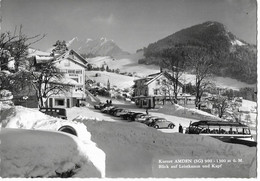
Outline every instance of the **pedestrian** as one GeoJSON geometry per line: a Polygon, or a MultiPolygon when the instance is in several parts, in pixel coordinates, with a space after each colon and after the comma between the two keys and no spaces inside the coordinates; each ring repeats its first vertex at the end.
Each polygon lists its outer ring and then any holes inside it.
{"type": "Polygon", "coordinates": [[[148,115],[149,114],[148,107],[146,110],[146,114],[148,115]]]}
{"type": "Polygon", "coordinates": [[[179,124],[179,133],[183,133],[183,128],[181,124],[179,124]]]}
{"type": "Polygon", "coordinates": [[[110,105],[112,105],[112,100],[110,100],[110,105]]]}

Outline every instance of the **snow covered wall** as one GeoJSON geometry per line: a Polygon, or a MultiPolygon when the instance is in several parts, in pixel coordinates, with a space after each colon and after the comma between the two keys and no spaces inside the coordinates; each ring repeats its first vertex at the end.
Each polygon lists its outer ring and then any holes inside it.
{"type": "Polygon", "coordinates": [[[44,114],[37,110],[17,106],[14,111],[13,108],[5,119],[1,119],[2,128],[0,138],[2,142],[0,151],[2,159],[1,177],[64,177],[68,176],[89,178],[90,177],[105,177],[105,153],[100,149],[96,145],[91,139],[91,135],[87,130],[85,124],[54,118],[44,114]],[[64,125],[69,125],[75,129],[77,133],[77,137],[73,135],[56,131],[64,125]]]}

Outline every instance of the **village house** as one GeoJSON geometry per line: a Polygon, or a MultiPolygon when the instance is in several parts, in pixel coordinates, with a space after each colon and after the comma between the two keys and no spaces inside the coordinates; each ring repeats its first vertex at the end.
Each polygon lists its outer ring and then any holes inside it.
{"type": "Polygon", "coordinates": [[[35,55],[35,64],[41,64],[47,61],[53,61],[54,65],[63,73],[64,73],[64,78],[61,80],[53,80],[52,79],[51,84],[60,84],[67,85],[70,87],[68,90],[49,96],[47,100],[45,100],[45,103],[47,107],[61,108],[69,108],[74,106],[78,106],[86,99],[85,86],[85,71],[87,67],[87,61],[75,51],[73,50],[68,50],[63,54],[57,56],[56,55],[54,59],[50,57],[52,56],[40,55],[35,55]]]}
{"type": "MultiPolygon", "coordinates": [[[[166,71],[161,71],[161,72],[154,74],[148,75],[147,77],[135,80],[133,81],[135,82],[134,89],[134,97],[136,105],[141,108],[154,108],[155,106],[156,105],[161,104],[165,104],[165,103],[170,101],[174,101],[173,82],[173,77],[166,71]]],[[[179,97],[183,92],[183,85],[180,81],[178,84],[177,90],[179,97]]]]}

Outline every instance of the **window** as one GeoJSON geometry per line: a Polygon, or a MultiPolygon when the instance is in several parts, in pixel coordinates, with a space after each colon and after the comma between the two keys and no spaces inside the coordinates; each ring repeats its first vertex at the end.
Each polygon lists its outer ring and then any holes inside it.
{"type": "Polygon", "coordinates": [[[158,78],[157,83],[159,86],[160,84],[160,80],[158,78]]]}
{"type": "Polygon", "coordinates": [[[143,100],[143,106],[146,106],[147,104],[147,100],[143,100]]]}
{"type": "Polygon", "coordinates": [[[70,74],[74,74],[75,72],[75,70],[68,70],[69,75],[70,74]]]}
{"type": "Polygon", "coordinates": [[[60,69],[59,72],[63,73],[67,73],[67,70],[65,69],[60,69]]]}
{"type": "Polygon", "coordinates": [[[55,106],[64,106],[65,104],[65,103],[64,99],[55,99],[55,106]]]}
{"type": "Polygon", "coordinates": [[[76,74],[82,74],[82,70],[76,70],[76,74]]]}
{"type": "Polygon", "coordinates": [[[146,88],[145,93],[145,94],[143,95],[148,96],[148,90],[146,88]]]}
{"type": "Polygon", "coordinates": [[[154,89],[154,95],[158,95],[158,89],[154,89]]]}
{"type": "Polygon", "coordinates": [[[166,85],[166,80],[164,78],[162,81],[163,86],[164,85],[166,85]]]}

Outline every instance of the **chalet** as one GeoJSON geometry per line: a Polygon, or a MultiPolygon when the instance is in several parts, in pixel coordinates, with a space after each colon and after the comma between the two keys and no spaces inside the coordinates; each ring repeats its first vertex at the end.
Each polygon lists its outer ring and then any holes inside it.
{"type": "Polygon", "coordinates": [[[68,107],[67,108],[80,105],[82,101],[86,99],[85,86],[85,71],[87,67],[87,61],[75,51],[73,50],[68,50],[63,54],[56,56],[53,57],[44,55],[35,55],[35,64],[42,64],[48,61],[53,61],[54,65],[62,72],[64,73],[64,78],[61,80],[52,80],[51,83],[54,84],[59,84],[70,85],[70,89],[65,91],[58,94],[50,95],[46,101],[45,102],[46,106],[49,107],[64,108],[68,107]]]}
{"type": "MultiPolygon", "coordinates": [[[[135,82],[134,89],[134,95],[135,102],[138,107],[149,108],[153,108],[158,104],[163,104],[168,101],[173,100],[174,93],[173,90],[173,85],[174,79],[171,75],[171,74],[166,71],[161,71],[161,72],[154,74],[148,75],[147,77],[135,80],[133,81],[135,82]]],[[[179,81],[178,84],[177,91],[179,95],[183,92],[183,84],[179,81]]]]}

